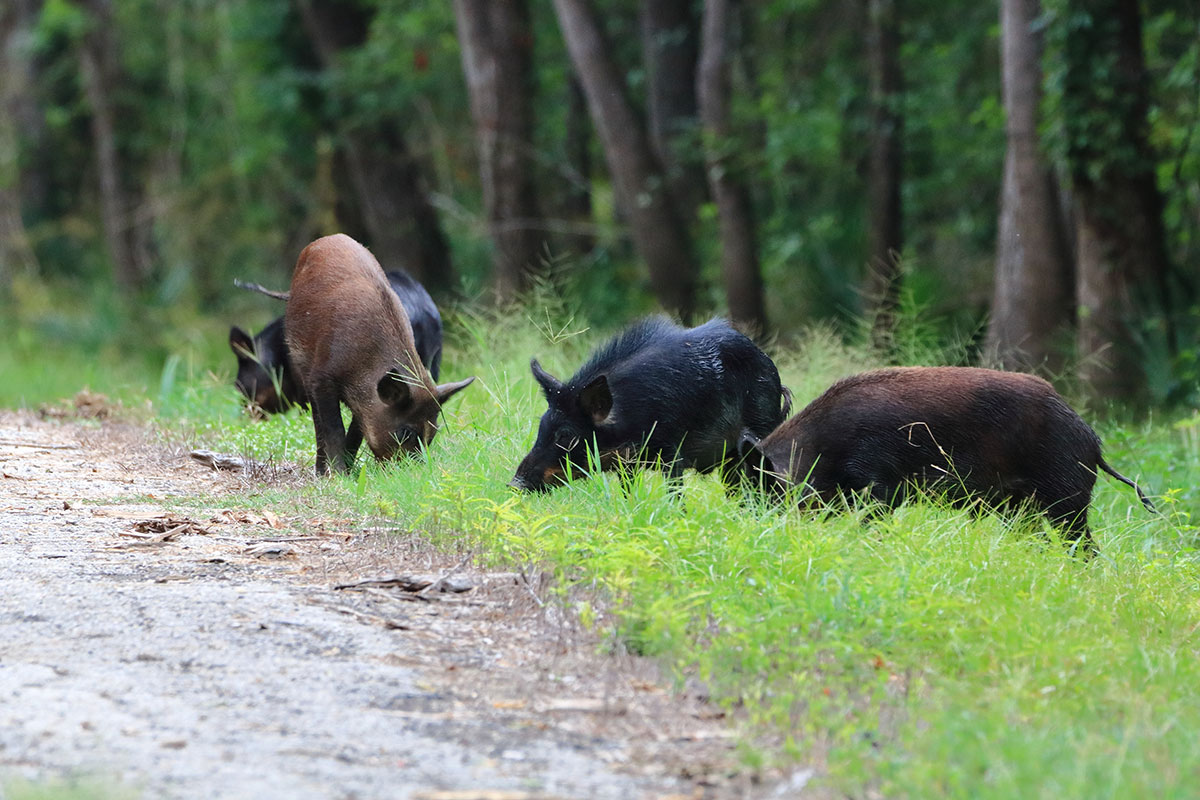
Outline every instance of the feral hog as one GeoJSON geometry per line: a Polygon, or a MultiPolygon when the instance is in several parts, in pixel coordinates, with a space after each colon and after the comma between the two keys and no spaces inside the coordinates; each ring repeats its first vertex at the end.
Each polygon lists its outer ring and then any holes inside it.
{"type": "MultiPolygon", "coordinates": [[[[230,329],[230,346],[238,360],[238,371],[235,386],[256,410],[269,414],[286,412],[293,405],[308,406],[310,401],[295,377],[284,334],[284,317],[279,317],[252,337],[236,325],[230,329]]],[[[442,351],[442,321],[436,305],[422,285],[403,270],[388,270],[385,275],[409,317],[417,353],[435,381],[439,378],[442,351]]],[[[287,301],[290,293],[273,291],[256,284],[235,280],[235,285],[287,301]]]]}
{"type": "Polygon", "coordinates": [[[237,358],[238,370],[234,385],[249,402],[254,411],[269,414],[283,413],[294,405],[308,406],[308,399],[295,377],[284,335],[284,320],[281,316],[252,337],[236,325],[230,328],[229,345],[237,358]]]}
{"type": "Polygon", "coordinates": [[[742,450],[749,475],[777,489],[800,485],[803,499],[829,500],[842,493],[864,492],[889,507],[899,504],[912,486],[932,486],[960,501],[976,498],[1004,510],[1026,504],[1044,513],[1069,541],[1080,539],[1085,553],[1092,548],[1087,512],[1098,468],[1134,488],[1148,509],[1155,509],[1135,483],[1112,469],[1102,457],[1098,436],[1045,380],[1031,375],[961,367],[913,367],[884,369],[844,378],[760,442],[754,434],[743,438],[742,450]]]}
{"type": "Polygon", "coordinates": [[[509,486],[525,491],[543,491],[566,480],[567,473],[584,476],[594,463],[607,470],[620,462],[665,465],[674,480],[688,467],[706,473],[719,468],[724,478],[737,480],[737,446],[743,429],[762,437],[786,419],[790,399],[770,358],[724,320],[716,319],[693,329],[684,329],[663,318],[651,318],[635,324],[592,355],[589,361],[565,384],[547,373],[535,359],[531,363],[532,373],[541,386],[549,406],[540,422],[536,442],[519,466],[509,486]]]}
{"type": "Polygon", "coordinates": [[[437,416],[445,401],[472,382],[474,378],[436,386],[417,354],[409,318],[375,258],[360,244],[342,233],[315,240],[301,252],[293,277],[285,315],[286,340],[296,375],[311,400],[317,448],[316,469],[322,475],[329,466],[341,472],[351,465],[363,437],[378,460],[390,459],[397,451],[416,454],[435,437],[437,416]],[[352,418],[348,431],[343,429],[340,402],[350,407],[352,418]]]}

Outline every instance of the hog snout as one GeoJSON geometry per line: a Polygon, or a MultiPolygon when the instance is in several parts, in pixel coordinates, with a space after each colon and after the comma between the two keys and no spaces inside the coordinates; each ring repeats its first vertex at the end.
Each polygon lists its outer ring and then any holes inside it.
{"type": "Polygon", "coordinates": [[[507,485],[515,490],[528,493],[539,492],[546,492],[550,489],[543,477],[536,469],[532,470],[529,469],[519,468],[515,475],[507,485]]]}

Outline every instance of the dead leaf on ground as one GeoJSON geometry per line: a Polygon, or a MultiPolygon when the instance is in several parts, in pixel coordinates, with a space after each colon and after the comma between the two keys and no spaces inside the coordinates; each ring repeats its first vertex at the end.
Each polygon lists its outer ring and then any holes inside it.
{"type": "Polygon", "coordinates": [[[111,417],[118,405],[102,394],[91,391],[85,388],[76,394],[68,405],[44,405],[40,406],[37,413],[41,419],[58,419],[77,418],[102,420],[111,417]]]}
{"type": "Polygon", "coordinates": [[[283,529],[283,524],[275,513],[269,510],[265,510],[257,514],[249,511],[224,509],[218,512],[211,518],[211,522],[222,523],[239,523],[257,525],[264,525],[276,529],[283,529]]]}
{"type": "Polygon", "coordinates": [[[132,530],[119,532],[121,536],[137,539],[140,543],[151,544],[158,544],[167,542],[184,535],[210,535],[211,531],[192,520],[185,518],[179,518],[168,515],[162,515],[157,517],[135,521],[131,526],[132,530]]]}

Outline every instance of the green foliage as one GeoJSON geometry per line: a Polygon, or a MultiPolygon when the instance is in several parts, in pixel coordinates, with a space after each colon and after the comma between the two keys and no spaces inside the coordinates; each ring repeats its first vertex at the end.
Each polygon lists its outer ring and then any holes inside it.
{"type": "Polygon", "coordinates": [[[1047,82],[1056,101],[1056,121],[1061,130],[1061,153],[1074,179],[1103,187],[1111,181],[1109,174],[1136,175],[1154,167],[1146,161],[1146,153],[1132,146],[1137,140],[1129,126],[1138,125],[1144,117],[1142,76],[1119,62],[1123,15],[1116,1],[1104,4],[1067,2],[1049,3],[1047,8],[1049,44],[1056,56],[1047,75],[1047,82]]]}
{"type": "MultiPolygon", "coordinates": [[[[352,193],[341,167],[343,136],[355,130],[400,130],[424,169],[467,297],[482,297],[490,283],[490,249],[452,5],[363,0],[370,24],[364,44],[343,49],[334,63],[322,67],[293,4],[283,1],[206,3],[133,0],[113,6],[112,32],[118,51],[117,136],[139,253],[151,273],[144,304],[227,308],[239,304],[229,278],[242,277],[282,286],[304,241],[336,227],[357,227],[352,193]]],[[[733,131],[723,145],[752,188],[771,324],[788,335],[821,320],[851,327],[858,310],[865,255],[866,70],[861,6],[809,0],[773,0],[740,16],[733,72],[733,131]]],[[[902,22],[905,254],[917,298],[953,331],[978,326],[990,297],[994,232],[1004,148],[995,7],[984,4],[963,8],[923,0],[905,5],[902,22]]],[[[97,23],[89,10],[54,0],[43,5],[36,29],[36,98],[45,120],[45,132],[20,144],[21,175],[39,179],[25,203],[25,220],[45,279],[70,278],[87,287],[109,279],[91,148],[90,111],[79,78],[79,47],[97,23]]],[[[1190,295],[1191,267],[1200,255],[1192,223],[1200,206],[1200,97],[1196,96],[1200,22],[1192,3],[1168,3],[1145,11],[1145,42],[1151,95],[1150,128],[1179,296],[1190,295]]],[[[1129,98],[1106,78],[1114,69],[1110,48],[1088,48],[1083,34],[1107,23],[1108,13],[1077,13],[1067,0],[1046,0],[1048,132],[1062,160],[1097,151],[1114,166],[1124,157],[1099,109],[1129,98]]],[[[563,259],[576,244],[556,235],[546,256],[555,286],[566,286],[598,318],[629,318],[650,308],[648,284],[613,202],[599,141],[590,141],[594,247],[582,259],[563,259]]],[[[556,218],[575,176],[566,153],[569,62],[549,0],[531,0],[534,41],[534,145],[539,197],[552,226],[579,221],[556,218]]],[[[634,3],[622,1],[600,4],[635,103],[642,104],[645,89],[634,3]]],[[[713,312],[723,308],[716,224],[709,204],[692,230],[704,264],[702,302],[713,312]]],[[[686,135],[680,143],[685,160],[700,161],[700,137],[686,135]]],[[[1160,361],[1170,362],[1186,342],[1164,342],[1160,361]]]]}
{"type": "MultiPolygon", "coordinates": [[[[133,0],[114,6],[113,31],[118,53],[117,131],[129,201],[138,208],[140,250],[151,271],[147,303],[229,305],[232,276],[282,284],[305,238],[354,219],[341,216],[348,188],[339,171],[341,137],[351,129],[395,126],[402,129],[428,174],[468,297],[489,285],[490,245],[476,172],[475,148],[451,6],[372,0],[364,5],[372,14],[367,40],[320,68],[293,5],[282,0],[212,4],[133,0]]],[[[735,70],[734,133],[727,145],[754,189],[773,321],[786,332],[821,319],[850,320],[859,305],[864,229],[861,171],[866,131],[861,29],[830,4],[779,0],[746,17],[742,53],[735,70]]],[[[910,216],[914,249],[935,254],[916,263],[952,291],[987,280],[995,194],[976,190],[980,181],[999,182],[992,12],[950,13],[936,3],[910,9],[904,64],[913,77],[905,108],[910,135],[910,216]],[[970,109],[970,158],[963,159],[962,108],[970,109]]],[[[95,21],[85,9],[57,0],[44,5],[38,26],[38,99],[48,124],[46,137],[23,145],[25,172],[46,178],[46,193],[26,208],[26,222],[45,276],[75,276],[88,285],[108,277],[92,162],[88,109],[78,74],[78,48],[95,21]]],[[[640,314],[649,304],[647,280],[621,231],[598,142],[592,140],[589,177],[597,244],[567,281],[599,316],[640,314]]],[[[535,146],[543,206],[552,220],[574,177],[565,151],[570,64],[549,2],[531,3],[535,42],[535,146]]],[[[634,3],[606,3],[607,24],[637,102],[645,91],[634,3]]],[[[702,219],[695,228],[711,309],[721,309],[716,226],[702,219]]],[[[689,161],[701,160],[699,137],[686,137],[681,144],[689,161]]],[[[557,266],[569,244],[556,240],[546,257],[557,266]]]]}

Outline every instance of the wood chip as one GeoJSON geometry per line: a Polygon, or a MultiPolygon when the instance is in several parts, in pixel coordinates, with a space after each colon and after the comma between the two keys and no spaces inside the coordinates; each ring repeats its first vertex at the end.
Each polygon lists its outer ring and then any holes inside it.
{"type": "Polygon", "coordinates": [[[233,455],[217,453],[209,450],[200,449],[189,452],[191,458],[215,470],[234,471],[250,471],[256,468],[265,466],[264,464],[255,460],[233,455]]]}
{"type": "Polygon", "coordinates": [[[245,553],[256,558],[275,558],[294,557],[297,552],[296,548],[289,544],[281,542],[260,542],[246,547],[245,553]]]}
{"type": "Polygon", "coordinates": [[[601,698],[556,698],[538,704],[538,711],[593,713],[610,713],[616,715],[623,715],[627,710],[623,704],[613,704],[601,698]]]}
{"type": "Polygon", "coordinates": [[[419,791],[414,793],[410,796],[412,800],[553,800],[554,796],[541,793],[516,790],[474,790],[445,790],[419,791]]]}

